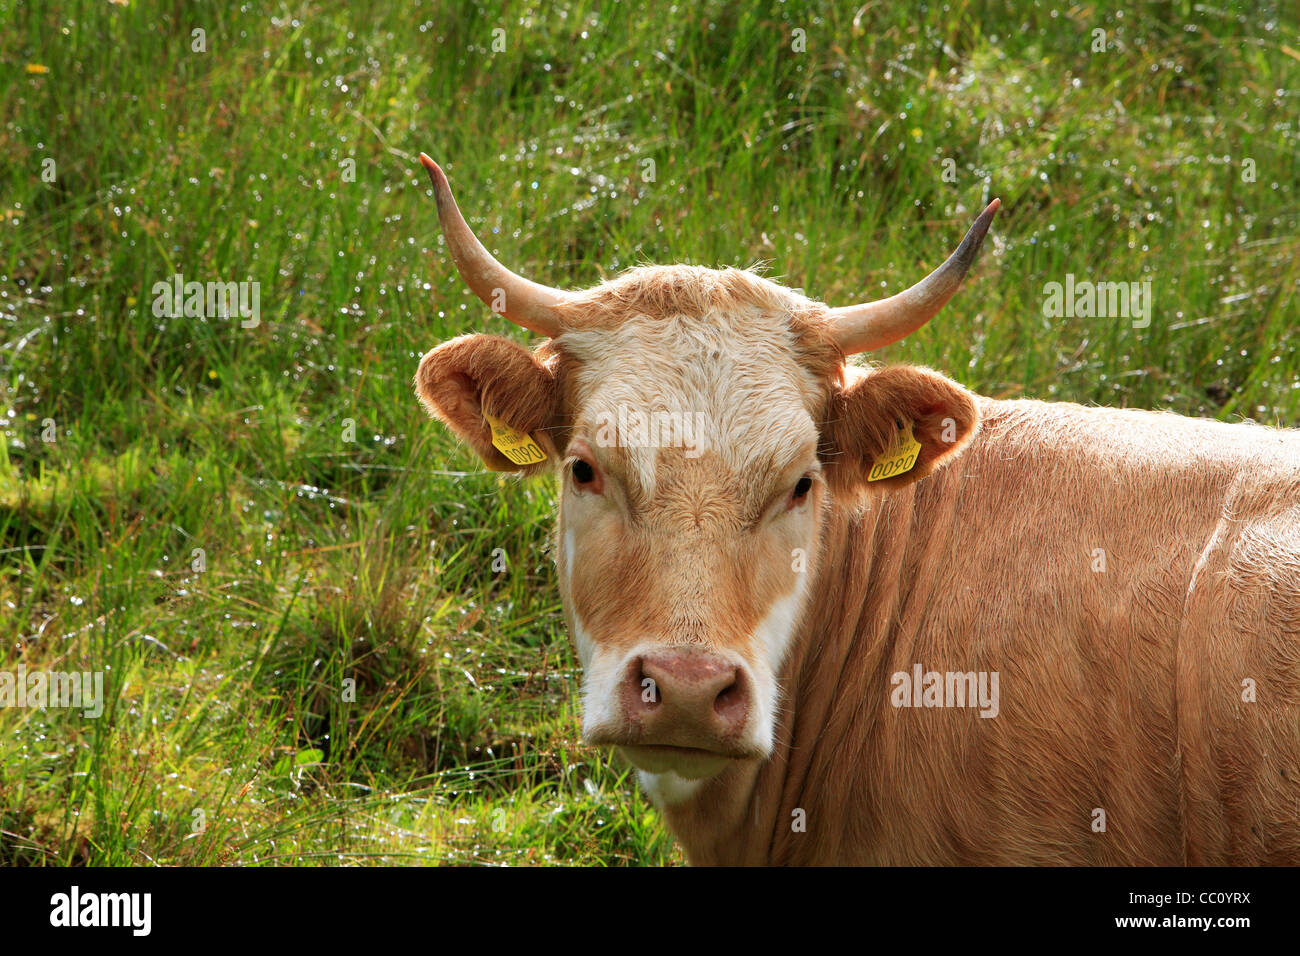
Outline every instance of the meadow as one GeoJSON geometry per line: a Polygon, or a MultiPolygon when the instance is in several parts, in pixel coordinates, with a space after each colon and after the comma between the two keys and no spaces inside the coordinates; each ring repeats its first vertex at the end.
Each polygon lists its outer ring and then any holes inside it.
{"type": "Polygon", "coordinates": [[[473,227],[505,264],[548,285],[586,287],[640,262],[762,265],[773,278],[837,305],[907,287],[941,261],[989,198],[1004,205],[966,287],[928,328],[872,358],[931,365],[982,394],[1177,410],[1186,414],[1300,427],[1300,16],[1292,4],[1227,2],[854,4],[400,2],[388,4],[0,0],[0,670],[102,672],[103,716],[60,708],[0,707],[0,865],[680,864],[683,858],[619,759],[579,742],[579,673],[560,612],[549,547],[554,491],[550,481],[493,475],[418,406],[410,383],[421,353],[453,336],[479,330],[530,341],[470,295],[444,254],[420,150],[441,162],[473,227]],[[1151,320],[1047,314],[1044,285],[1067,279],[1151,284],[1151,320]],[[156,282],[257,282],[258,318],[159,314],[156,282]]]}

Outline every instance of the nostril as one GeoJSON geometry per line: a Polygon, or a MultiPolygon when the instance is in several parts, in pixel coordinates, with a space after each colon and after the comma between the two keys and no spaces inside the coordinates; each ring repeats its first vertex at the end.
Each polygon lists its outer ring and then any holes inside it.
{"type": "Polygon", "coordinates": [[[747,705],[745,690],[739,672],[735,672],[731,682],[718,693],[713,702],[713,708],[716,714],[725,719],[732,719],[740,715],[745,709],[747,705]]]}
{"type": "Polygon", "coordinates": [[[738,697],[739,689],[737,683],[733,681],[733,683],[718,693],[714,702],[714,708],[720,712],[728,707],[738,697]]]}

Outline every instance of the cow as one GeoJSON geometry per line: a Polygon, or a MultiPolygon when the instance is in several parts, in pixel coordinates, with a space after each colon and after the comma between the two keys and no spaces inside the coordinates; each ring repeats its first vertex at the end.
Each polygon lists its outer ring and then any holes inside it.
{"type": "Polygon", "coordinates": [[[419,401],[495,470],[555,474],[560,482],[554,553],[564,616],[583,668],[583,740],[619,749],[693,864],[1164,865],[1300,863],[1300,431],[1154,412],[982,397],[928,367],[850,365],[847,360],[917,331],[956,293],[1000,205],[994,199],[943,265],[909,289],[867,304],[829,307],[745,269],[642,265],[582,292],[548,288],[510,272],[474,238],[438,165],[424,154],[447,250],[468,287],[504,318],[546,338],[534,351],[492,334],[463,335],[424,354],[414,380],[419,401]]]}

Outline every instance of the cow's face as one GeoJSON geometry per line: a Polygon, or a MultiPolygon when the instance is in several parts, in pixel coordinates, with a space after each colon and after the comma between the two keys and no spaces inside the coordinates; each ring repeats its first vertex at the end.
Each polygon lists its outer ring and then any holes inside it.
{"type": "MultiPolygon", "coordinates": [[[[496,469],[555,470],[559,481],[558,576],[566,619],[584,670],[583,736],[591,744],[614,744],[643,772],[696,780],[716,774],[731,761],[761,760],[771,753],[781,702],[779,679],[818,581],[820,528],[831,503],[916,481],[960,451],[978,424],[974,401],[961,387],[928,370],[898,367],[871,371],[844,367],[844,351],[834,332],[835,311],[747,272],[678,266],[639,268],[585,293],[556,293],[546,304],[551,339],[534,353],[498,337],[471,334],[425,354],[415,380],[421,400],[496,469]],[[547,461],[518,468],[492,444],[489,416],[537,444],[547,461]],[[921,445],[915,465],[903,474],[868,483],[870,468],[898,446],[901,428],[921,445]]],[[[488,302],[538,293],[456,243],[458,223],[448,223],[439,171],[433,178],[448,239],[461,272],[488,302]]],[[[535,329],[540,313],[516,307],[535,329]]]]}
{"type": "MultiPolygon", "coordinates": [[[[584,736],[590,743],[617,744],[641,770],[699,777],[717,772],[728,759],[764,758],[770,751],[778,702],[778,675],[796,627],[816,561],[819,515],[827,499],[818,446],[820,418],[826,401],[825,374],[800,365],[801,343],[788,315],[733,303],[733,310],[659,316],[629,315],[607,326],[566,333],[555,340],[567,370],[568,427],[563,436],[558,535],[558,573],[566,617],[584,667],[584,736]]],[[[663,270],[625,277],[622,282],[713,281],[722,277],[663,270]]]]}

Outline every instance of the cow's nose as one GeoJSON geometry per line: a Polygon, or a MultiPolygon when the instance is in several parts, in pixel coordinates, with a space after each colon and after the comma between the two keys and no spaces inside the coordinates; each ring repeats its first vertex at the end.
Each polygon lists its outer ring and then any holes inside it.
{"type": "Polygon", "coordinates": [[[640,738],[644,743],[707,748],[731,742],[743,731],[750,707],[750,684],[743,668],[713,652],[691,649],[673,649],[643,654],[632,662],[628,672],[624,698],[627,716],[641,728],[640,738]]]}

